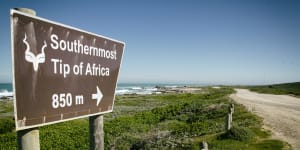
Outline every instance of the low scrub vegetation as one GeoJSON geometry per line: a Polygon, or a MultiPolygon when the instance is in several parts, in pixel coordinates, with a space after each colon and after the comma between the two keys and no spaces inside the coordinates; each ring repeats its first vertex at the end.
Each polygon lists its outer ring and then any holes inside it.
{"type": "MultiPolygon", "coordinates": [[[[235,91],[229,88],[214,89],[210,88],[203,88],[204,92],[197,94],[166,94],[141,96],[137,95],[123,96],[116,97],[114,112],[105,115],[104,119],[105,145],[105,149],[200,149],[202,141],[207,141],[210,149],[260,149],[265,146],[274,149],[280,149],[285,145],[280,141],[268,140],[269,134],[268,132],[261,130],[262,120],[256,116],[250,113],[241,105],[235,103],[235,111],[233,115],[233,128],[225,133],[225,117],[227,113],[229,104],[234,103],[227,96],[235,91]]],[[[40,141],[41,149],[89,149],[88,123],[88,119],[80,119],[72,121],[41,127],[40,128],[40,141]]],[[[16,134],[11,127],[4,127],[0,134],[0,149],[16,149],[16,134]]]]}
{"type": "Polygon", "coordinates": [[[297,82],[295,83],[276,84],[274,85],[258,86],[253,86],[247,87],[252,91],[253,91],[261,93],[276,94],[280,94],[293,95],[299,97],[300,97],[300,82],[297,82]]]}

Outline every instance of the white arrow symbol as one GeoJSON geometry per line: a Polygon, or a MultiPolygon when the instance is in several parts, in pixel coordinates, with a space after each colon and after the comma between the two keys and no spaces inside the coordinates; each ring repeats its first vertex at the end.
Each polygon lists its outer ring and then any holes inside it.
{"type": "Polygon", "coordinates": [[[103,95],[101,91],[97,85],[96,89],[97,87],[97,93],[96,94],[92,94],[92,99],[96,99],[97,101],[97,107],[102,99],[103,95]]]}

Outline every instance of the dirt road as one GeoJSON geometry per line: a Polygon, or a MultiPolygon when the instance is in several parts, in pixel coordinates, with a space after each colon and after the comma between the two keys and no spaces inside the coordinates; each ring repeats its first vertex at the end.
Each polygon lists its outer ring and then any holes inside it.
{"type": "Polygon", "coordinates": [[[283,95],[261,94],[255,93],[245,89],[235,89],[238,93],[230,95],[231,98],[247,107],[249,110],[260,116],[264,118],[264,122],[265,128],[269,129],[274,133],[273,137],[290,143],[295,150],[300,150],[300,98],[296,98],[291,96],[283,95]]]}

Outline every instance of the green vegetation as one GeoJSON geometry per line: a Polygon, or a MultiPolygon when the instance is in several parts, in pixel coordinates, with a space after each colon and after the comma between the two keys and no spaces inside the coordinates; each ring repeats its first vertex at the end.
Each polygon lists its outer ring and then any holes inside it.
{"type": "MultiPolygon", "coordinates": [[[[262,119],[250,113],[241,105],[235,103],[235,111],[233,115],[233,128],[225,133],[225,118],[229,104],[234,103],[227,96],[235,91],[229,88],[214,89],[210,88],[203,88],[203,92],[196,94],[167,94],[142,96],[138,95],[122,96],[116,97],[114,112],[105,115],[105,123],[104,127],[105,137],[105,145],[106,149],[200,149],[201,141],[207,141],[210,149],[270,149],[281,149],[286,145],[283,142],[269,139],[270,133],[261,129],[262,123],[262,119]]],[[[88,119],[79,119],[77,120],[41,127],[40,132],[41,149],[88,149],[89,144],[88,133],[88,119]]],[[[0,149],[16,149],[16,133],[10,128],[4,127],[0,134],[0,149]]]]}
{"type": "Polygon", "coordinates": [[[246,142],[251,140],[252,138],[253,140],[254,134],[249,128],[241,127],[232,127],[231,129],[220,136],[220,139],[231,139],[235,140],[242,141],[246,142]]]}
{"type": "Polygon", "coordinates": [[[13,131],[15,124],[13,120],[13,119],[5,117],[6,118],[0,118],[0,134],[11,132],[13,131]]]}
{"type": "Polygon", "coordinates": [[[12,117],[13,115],[13,108],[14,110],[13,105],[13,101],[3,100],[4,101],[0,101],[0,118],[3,117],[12,117]]]}
{"type": "Polygon", "coordinates": [[[269,150],[278,149],[282,149],[284,148],[284,144],[281,142],[277,140],[265,140],[259,143],[253,144],[251,146],[254,148],[261,150],[269,150]]]}
{"type": "Polygon", "coordinates": [[[7,133],[7,134],[12,133],[15,127],[15,123],[13,119],[13,101],[2,100],[4,101],[0,101],[0,136],[7,133]]]}
{"type": "Polygon", "coordinates": [[[285,94],[297,96],[299,97],[300,95],[300,82],[296,82],[294,83],[276,84],[272,85],[260,86],[250,86],[246,88],[248,88],[252,91],[258,92],[260,93],[277,94],[285,94]]]}

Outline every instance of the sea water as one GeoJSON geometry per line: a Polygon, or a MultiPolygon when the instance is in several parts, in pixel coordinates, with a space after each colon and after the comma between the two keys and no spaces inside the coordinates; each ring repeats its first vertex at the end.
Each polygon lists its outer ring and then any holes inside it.
{"type": "MultiPolygon", "coordinates": [[[[117,86],[115,94],[117,95],[132,94],[144,95],[151,94],[159,94],[159,92],[157,88],[158,86],[161,87],[176,88],[174,87],[183,86],[179,84],[163,84],[145,83],[119,83],[117,86]]],[[[7,96],[11,96],[13,95],[12,88],[12,84],[10,83],[0,83],[0,97],[7,96]]]]}
{"type": "Polygon", "coordinates": [[[117,85],[116,94],[117,95],[132,94],[145,95],[149,94],[158,93],[157,88],[155,88],[159,85],[155,84],[151,84],[139,83],[121,83],[117,85]]]}
{"type": "Polygon", "coordinates": [[[12,88],[12,84],[10,83],[0,83],[0,98],[4,96],[4,97],[13,96],[12,88]]]}

